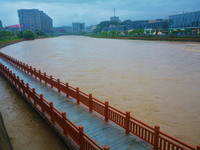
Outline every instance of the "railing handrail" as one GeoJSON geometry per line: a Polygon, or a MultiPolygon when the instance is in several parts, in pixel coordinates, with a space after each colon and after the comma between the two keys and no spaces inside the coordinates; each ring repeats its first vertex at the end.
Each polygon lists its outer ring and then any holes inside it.
{"type": "MultiPolygon", "coordinates": [[[[160,134],[165,136],[168,134],[164,134],[166,133],[160,131],[160,130],[156,132],[156,128],[154,128],[135,118],[130,116],[130,112],[128,117],[127,114],[109,105],[108,104],[108,109],[117,115],[117,114],[121,115],[119,117],[123,116],[123,119],[125,119],[127,123],[126,122],[124,126],[124,122],[119,123],[118,120],[119,119],[112,119],[111,121],[119,125],[125,129],[126,129],[126,133],[129,133],[130,131],[129,121],[133,121],[137,124],[138,124],[142,131],[143,133],[143,130],[148,131],[153,130],[154,138],[158,138],[151,141],[155,141],[153,142],[149,142],[149,140],[146,140],[146,134],[143,138],[143,135],[140,135],[140,137],[145,140],[150,144],[154,146],[155,149],[156,140],[158,140],[160,134]],[[158,134],[158,136],[155,136],[155,133],[158,134]]],[[[105,110],[104,111],[105,121],[106,119],[106,115],[108,115],[109,114],[105,114],[107,110],[106,109],[106,104],[101,101],[97,99],[92,96],[91,100],[90,99],[89,95],[79,90],[79,94],[81,94],[89,100],[89,102],[89,104],[85,103],[87,104],[82,103],[89,108],[91,112],[93,109],[93,104],[96,103],[96,104],[100,103],[105,110]],[[92,102],[90,102],[91,101],[92,99],[92,102]]],[[[26,64],[21,62],[19,63],[18,64],[18,60],[11,57],[7,55],[0,52],[0,56],[2,56],[8,60],[14,63],[20,67],[24,69],[24,65],[26,65],[26,64]]],[[[53,82],[57,83],[56,84],[52,86],[57,86],[59,91],[59,84],[62,85],[66,85],[60,81],[60,82],[58,85],[57,79],[52,78],[53,82]]],[[[178,140],[179,142],[177,143],[182,144],[182,145],[192,149],[192,150],[195,149],[195,148],[182,142],[179,140],[178,140]]],[[[68,86],[69,89],[76,93],[76,88],[72,87],[73,86],[68,86]]],[[[170,144],[173,144],[172,140],[173,141],[177,142],[177,141],[174,137],[170,138],[172,143],[170,144]]],[[[69,93],[65,93],[74,98],[73,94],[71,95],[69,93]]],[[[94,110],[101,115],[103,114],[99,112],[97,112],[101,110],[94,110]]],[[[108,120],[110,116],[107,116],[107,120],[108,120]]],[[[32,67],[32,70],[34,73],[35,69],[34,71],[32,67]]],[[[36,73],[40,73],[38,72],[36,71],[36,73]]],[[[41,75],[42,75],[41,71],[40,74],[41,75]]],[[[133,133],[134,135],[134,132],[130,132],[133,133]]],[[[48,79],[50,79],[49,77],[48,79]]],[[[140,134],[140,132],[138,133],[140,134]]],[[[170,135],[169,137],[171,137],[170,135]]],[[[178,146],[177,144],[176,146],[178,146]]],[[[47,75],[46,76],[47,78],[47,75]]]]}
{"type": "MultiPolygon", "coordinates": [[[[25,89],[30,91],[39,99],[40,99],[40,95],[34,90],[30,87],[28,86],[27,88],[27,84],[22,80],[20,80],[19,76],[17,79],[17,77],[13,75],[12,70],[8,70],[10,69],[8,68],[0,62],[0,71],[7,77],[8,75],[8,79],[10,79],[11,84],[13,80],[14,82],[15,80],[15,84],[17,80],[19,84],[18,85],[18,89],[21,94],[22,94],[21,88],[23,91],[23,93],[25,89]],[[9,78],[13,78],[11,79],[9,78]]],[[[95,141],[84,132],[83,131],[83,135],[92,145],[90,146],[95,147],[99,149],[102,149],[103,150],[103,147],[102,147],[95,141]]],[[[79,127],[76,125],[70,120],[66,117],[65,120],[66,121],[69,123],[70,123],[71,127],[73,127],[76,132],[79,132],[79,127]]],[[[60,118],[62,117],[62,113],[56,108],[53,105],[52,110],[56,112],[56,114],[58,114],[60,118]]],[[[48,101],[44,98],[43,99],[41,102],[42,103],[46,103],[50,109],[50,105],[48,101]]],[[[41,105],[40,107],[43,109],[41,105]]],[[[26,94],[28,94],[27,91],[26,94]]],[[[26,96],[25,94],[24,96],[26,96]]],[[[35,106],[37,106],[36,104],[35,106]]],[[[34,100],[35,102],[35,99],[34,100]]]]}
{"type": "Polygon", "coordinates": [[[191,149],[195,149],[195,148],[177,139],[161,131],[159,133],[163,136],[168,138],[186,147],[191,149]]]}

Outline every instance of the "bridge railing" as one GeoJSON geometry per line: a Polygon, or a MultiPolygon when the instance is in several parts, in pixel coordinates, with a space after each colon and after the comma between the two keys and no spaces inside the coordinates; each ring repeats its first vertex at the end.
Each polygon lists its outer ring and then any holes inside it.
{"type": "Polygon", "coordinates": [[[29,86],[28,82],[27,84],[17,76],[8,68],[1,63],[0,64],[0,70],[5,76],[17,89],[28,101],[28,102],[32,104],[37,111],[38,111],[64,136],[69,135],[80,147],[80,149],[85,150],[96,150],[100,149],[109,150],[109,146],[102,147],[98,144],[85,133],[82,126],[78,127],[71,121],[66,117],[66,113],[62,111],[62,113],[53,106],[53,102],[49,102],[45,99],[44,99],[42,94],[39,95],[35,90],[34,88],[29,87],[29,86]]]}
{"type": "Polygon", "coordinates": [[[66,83],[61,82],[60,79],[56,79],[52,77],[52,75],[48,76],[45,72],[43,73],[39,70],[33,69],[32,66],[28,66],[28,64],[23,63],[7,55],[0,52],[0,56],[1,56],[12,63],[16,66],[35,77],[42,81],[46,84],[50,85],[52,89],[53,87],[57,88],[58,92],[62,92],[66,94],[68,98],[69,96],[77,100],[78,105],[80,102],[86,106],[87,106],[90,112],[94,111],[103,116],[105,120],[106,121],[110,120],[125,129],[125,133],[127,134],[131,133],[137,136],[150,144],[154,147],[154,150],[160,149],[165,150],[200,150],[200,145],[195,148],[173,137],[172,137],[161,131],[159,126],[155,126],[154,128],[131,116],[130,115],[130,111],[125,113],[109,105],[109,103],[107,100],[105,103],[93,97],[92,94],[86,94],[83,92],[78,89],[80,88],[75,88],[66,83]]]}

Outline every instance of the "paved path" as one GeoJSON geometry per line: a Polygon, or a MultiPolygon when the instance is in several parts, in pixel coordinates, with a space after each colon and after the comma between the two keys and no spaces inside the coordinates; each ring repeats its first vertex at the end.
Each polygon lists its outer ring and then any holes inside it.
{"type": "Polygon", "coordinates": [[[84,131],[93,139],[102,146],[108,145],[109,146],[111,150],[148,150],[152,149],[152,146],[131,134],[130,135],[126,135],[124,129],[118,126],[111,122],[106,123],[103,119],[99,117],[94,113],[89,113],[89,111],[85,108],[80,105],[77,105],[75,101],[71,98],[67,98],[66,96],[59,93],[57,91],[42,83],[11,65],[11,64],[0,58],[0,62],[2,63],[11,69],[15,74],[21,78],[19,79],[23,79],[25,83],[29,83],[29,84],[31,88],[35,88],[37,93],[39,94],[43,94],[45,99],[47,99],[49,102],[52,101],[55,107],[62,112],[66,112],[68,118],[76,124],[76,125],[81,126],[81,124],[84,128],[84,131]]]}

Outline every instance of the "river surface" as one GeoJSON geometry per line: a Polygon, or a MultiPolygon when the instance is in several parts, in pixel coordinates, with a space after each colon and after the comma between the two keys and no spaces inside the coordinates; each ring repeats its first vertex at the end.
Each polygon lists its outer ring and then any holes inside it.
{"type": "MultiPolygon", "coordinates": [[[[186,42],[172,42],[129,40],[102,39],[76,36],[62,36],[60,37],[34,40],[22,42],[5,47],[1,51],[29,64],[36,68],[53,75],[56,78],[60,78],[62,82],[67,82],[74,87],[79,87],[81,91],[88,93],[92,93],[94,97],[103,101],[108,100],[111,105],[123,111],[130,111],[132,116],[152,126],[160,124],[161,130],[195,147],[200,143],[200,43],[186,42]]],[[[13,103],[0,104],[1,111],[6,111],[8,108],[17,111],[24,111],[25,108],[15,109],[13,103]]],[[[9,92],[9,96],[16,98],[15,92],[10,92],[4,89],[0,88],[0,92],[9,92]]],[[[16,128],[20,123],[20,116],[16,120],[16,128]]],[[[5,82],[1,81],[2,86],[7,86],[5,82]]],[[[14,119],[13,115],[6,114],[14,119]]],[[[36,133],[29,131],[30,135],[36,133]]],[[[0,103],[6,103],[1,100],[0,103]]],[[[44,133],[42,136],[49,133],[44,133]]],[[[21,97],[16,99],[22,99],[21,97]]]]}

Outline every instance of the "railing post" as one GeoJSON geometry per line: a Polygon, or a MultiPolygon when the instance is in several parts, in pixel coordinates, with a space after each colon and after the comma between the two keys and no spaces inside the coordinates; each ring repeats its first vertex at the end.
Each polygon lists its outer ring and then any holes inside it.
{"type": "Polygon", "coordinates": [[[41,108],[42,110],[43,115],[44,113],[43,105],[44,101],[43,94],[40,94],[40,98],[42,102],[41,108]]]}
{"type": "Polygon", "coordinates": [[[69,98],[69,85],[70,84],[66,83],[66,91],[67,95],[66,93],[67,98],[69,98]]]}
{"type": "MultiPolygon", "coordinates": [[[[24,80],[23,79],[21,80],[22,86],[24,86],[24,80]]],[[[25,95],[25,93],[24,89],[22,89],[23,91],[23,95],[25,95]]]]}
{"type": "Polygon", "coordinates": [[[80,126],[79,129],[79,136],[80,134],[79,142],[80,150],[84,150],[84,143],[83,130],[83,126],[80,126]]]}
{"type": "MultiPolygon", "coordinates": [[[[30,89],[29,84],[29,83],[26,84],[28,90],[29,92],[29,87],[30,89]]],[[[27,96],[28,94],[28,99],[30,99],[30,96],[28,91],[27,96]]]]}
{"type": "MultiPolygon", "coordinates": [[[[32,88],[33,93],[34,97],[36,95],[35,88],[32,88]]],[[[35,107],[36,105],[36,100],[34,99],[33,98],[34,102],[35,107]]]]}
{"type": "Polygon", "coordinates": [[[53,88],[53,77],[54,76],[50,75],[51,84],[51,88],[53,88]]]}
{"type": "Polygon", "coordinates": [[[32,73],[33,69],[32,71],[32,66],[30,66],[31,74],[32,77],[32,73]]]}
{"type": "MultiPolygon", "coordinates": [[[[17,76],[17,80],[20,81],[19,78],[19,76],[17,76]]],[[[18,85],[18,89],[20,89],[20,85],[18,85]]]]}
{"type": "Polygon", "coordinates": [[[29,69],[28,71],[29,67],[28,69],[28,64],[26,65],[27,69],[27,73],[29,74],[29,69]]]}
{"type": "Polygon", "coordinates": [[[109,146],[105,145],[107,146],[104,146],[103,150],[110,150],[109,146]]]}
{"type": "Polygon", "coordinates": [[[53,123],[54,122],[53,115],[53,110],[54,112],[53,107],[53,102],[49,102],[50,106],[50,111],[51,113],[50,117],[51,115],[51,122],[53,123]]]}
{"type": "Polygon", "coordinates": [[[108,111],[109,106],[109,102],[107,101],[105,101],[105,110],[104,108],[105,113],[104,111],[105,121],[107,122],[109,118],[108,111]]]}
{"type": "Polygon", "coordinates": [[[13,74],[14,78],[13,82],[16,87],[16,82],[15,81],[16,77],[15,73],[13,74]]]}
{"type": "MultiPolygon", "coordinates": [[[[10,73],[12,77],[12,69],[10,72],[10,73]]],[[[10,80],[12,81],[13,80],[10,76],[10,80]]]]}
{"type": "Polygon", "coordinates": [[[66,112],[62,112],[63,126],[62,125],[63,130],[63,134],[66,135],[67,134],[66,129],[66,125],[65,127],[66,121],[66,112]]]}
{"type": "Polygon", "coordinates": [[[45,84],[47,84],[46,77],[46,72],[44,72],[44,78],[45,84]]]}
{"type": "Polygon", "coordinates": [[[40,76],[39,77],[41,83],[41,70],[39,70],[39,74],[40,76]]]}
{"type": "Polygon", "coordinates": [[[126,111],[126,134],[129,134],[129,129],[130,115],[130,111],[126,111]]]}
{"type": "Polygon", "coordinates": [[[92,94],[89,94],[89,112],[92,112],[93,108],[93,107],[92,94]]]}
{"type": "Polygon", "coordinates": [[[60,79],[58,77],[57,81],[58,85],[58,91],[60,94],[60,79]]]}
{"type": "Polygon", "coordinates": [[[35,78],[37,78],[36,75],[36,68],[34,68],[35,76],[35,78]]]}
{"type": "Polygon", "coordinates": [[[159,138],[160,126],[156,125],[154,131],[154,149],[152,150],[158,150],[158,144],[159,138]]]}
{"type": "Polygon", "coordinates": [[[9,68],[7,68],[8,73],[9,75],[9,68]]]}
{"type": "Polygon", "coordinates": [[[23,70],[22,65],[23,67],[23,62],[21,60],[21,70],[23,70]]]}
{"type": "Polygon", "coordinates": [[[79,104],[80,103],[79,98],[79,88],[77,86],[76,90],[77,94],[76,100],[77,98],[77,104],[79,104]]]}
{"type": "Polygon", "coordinates": [[[197,148],[197,150],[200,150],[200,145],[198,145],[197,148]]]}

